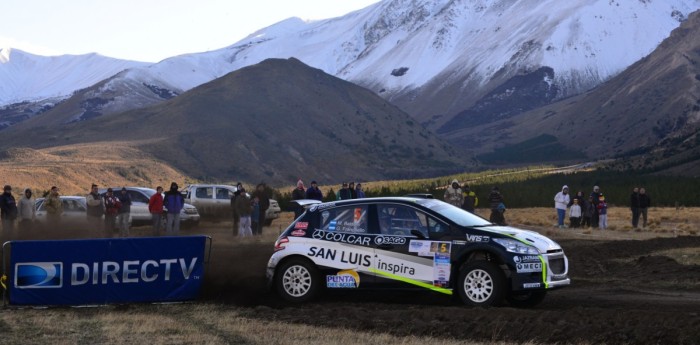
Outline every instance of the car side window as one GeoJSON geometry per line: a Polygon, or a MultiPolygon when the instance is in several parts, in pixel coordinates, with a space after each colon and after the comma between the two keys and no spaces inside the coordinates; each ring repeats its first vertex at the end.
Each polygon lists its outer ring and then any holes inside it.
{"type": "Polygon", "coordinates": [[[196,190],[195,195],[198,199],[213,199],[213,187],[198,187],[196,190]]]}
{"type": "Polygon", "coordinates": [[[135,202],[148,203],[149,201],[144,195],[138,192],[134,191],[128,191],[128,195],[129,195],[132,201],[132,203],[135,202]]]}
{"type": "Polygon", "coordinates": [[[216,191],[216,199],[223,199],[230,200],[233,195],[234,194],[227,189],[225,188],[217,188],[216,191]]]}
{"type": "Polygon", "coordinates": [[[369,233],[367,226],[368,222],[367,207],[366,205],[352,205],[354,206],[341,207],[325,210],[321,214],[321,229],[329,231],[360,233],[369,233]]]}
{"type": "Polygon", "coordinates": [[[431,237],[441,237],[448,232],[449,227],[448,226],[448,225],[431,217],[428,217],[428,226],[431,237]]]}
{"type": "Polygon", "coordinates": [[[402,205],[380,204],[377,209],[381,233],[389,235],[411,235],[411,230],[419,230],[427,239],[428,235],[428,219],[425,214],[413,208],[402,205]]]}

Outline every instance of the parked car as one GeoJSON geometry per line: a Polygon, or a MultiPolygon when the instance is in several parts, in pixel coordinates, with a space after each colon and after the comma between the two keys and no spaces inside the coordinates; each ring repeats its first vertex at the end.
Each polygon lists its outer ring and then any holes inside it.
{"type": "MultiPolygon", "coordinates": [[[[88,226],[87,217],[87,209],[86,198],[82,196],[59,196],[60,199],[63,205],[63,212],[61,216],[61,222],[63,225],[84,226],[88,226]]],[[[47,213],[44,204],[45,198],[39,198],[35,200],[36,218],[37,222],[46,224],[47,213]]]]}
{"type": "MultiPolygon", "coordinates": [[[[134,226],[151,224],[151,215],[148,208],[150,197],[156,193],[155,189],[143,187],[125,187],[132,201],[131,212],[132,223],[134,226]]],[[[181,225],[194,227],[198,225],[200,220],[200,216],[196,207],[190,204],[186,203],[180,214],[180,221],[181,225]]],[[[121,193],[121,187],[112,187],[114,195],[121,193]]],[[[108,190],[105,188],[98,190],[102,196],[108,190]]]]}
{"type": "MultiPolygon", "coordinates": [[[[202,184],[194,184],[186,187],[182,192],[185,197],[185,201],[195,206],[200,213],[202,217],[218,219],[232,219],[232,211],[230,205],[230,200],[237,190],[237,186],[224,185],[202,184]]],[[[265,225],[270,225],[274,219],[278,218],[281,210],[277,201],[273,199],[269,199],[270,205],[265,216],[266,220],[265,225]]],[[[250,193],[246,194],[250,197],[250,193]]]]}
{"type": "Polygon", "coordinates": [[[517,307],[533,306],[541,302],[549,290],[569,285],[568,260],[560,246],[550,239],[536,232],[493,224],[482,218],[439,200],[420,197],[391,197],[347,200],[325,203],[314,200],[301,200],[296,202],[308,208],[277,239],[266,272],[269,284],[285,299],[292,302],[303,302],[311,299],[322,289],[421,289],[449,295],[457,294],[465,304],[476,306],[498,305],[505,300],[517,307]]]}

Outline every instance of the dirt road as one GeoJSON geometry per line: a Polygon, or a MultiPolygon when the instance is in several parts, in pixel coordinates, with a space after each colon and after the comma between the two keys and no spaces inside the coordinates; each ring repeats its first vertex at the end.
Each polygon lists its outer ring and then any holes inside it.
{"type": "Polygon", "coordinates": [[[535,309],[518,309],[507,307],[485,309],[463,307],[450,298],[427,293],[332,292],[327,293],[315,302],[301,306],[288,306],[265,289],[264,268],[272,250],[270,243],[252,243],[232,246],[214,245],[211,264],[207,271],[202,300],[211,303],[228,303],[245,307],[251,318],[391,333],[397,335],[422,335],[480,341],[501,341],[555,343],[697,344],[700,340],[700,265],[681,265],[672,258],[654,253],[670,249],[685,248],[700,250],[700,236],[622,241],[560,240],[570,260],[572,286],[550,292],[544,302],[535,309]]]}

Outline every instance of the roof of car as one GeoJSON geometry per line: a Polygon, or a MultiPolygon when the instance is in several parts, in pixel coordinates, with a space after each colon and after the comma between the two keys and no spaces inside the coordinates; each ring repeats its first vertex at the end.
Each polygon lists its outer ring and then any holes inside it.
{"type": "Polygon", "coordinates": [[[308,206],[313,204],[320,205],[326,205],[330,206],[333,205],[337,206],[370,203],[393,202],[408,204],[415,204],[427,200],[434,201],[437,199],[429,199],[418,197],[375,197],[371,198],[351,199],[334,201],[322,203],[307,203],[308,206]]]}

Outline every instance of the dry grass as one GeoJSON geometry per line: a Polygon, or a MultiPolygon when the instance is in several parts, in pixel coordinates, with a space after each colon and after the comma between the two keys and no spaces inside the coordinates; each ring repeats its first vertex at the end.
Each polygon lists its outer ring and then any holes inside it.
{"type": "MultiPolygon", "coordinates": [[[[597,229],[572,228],[560,229],[556,228],[557,220],[556,211],[552,208],[507,209],[505,216],[509,225],[534,230],[548,236],[561,238],[576,237],[617,239],[644,239],[656,237],[689,236],[697,235],[700,230],[700,208],[650,208],[648,212],[648,224],[646,228],[633,228],[631,224],[631,211],[624,207],[610,207],[608,211],[608,229],[604,231],[597,229]]],[[[491,210],[479,209],[476,214],[488,219],[491,210]]],[[[566,224],[569,224],[567,216],[566,224]]],[[[640,218],[640,227],[642,222],[640,218]]]]}
{"type": "Polygon", "coordinates": [[[97,343],[120,344],[258,344],[391,344],[413,345],[426,344],[485,344],[454,339],[448,339],[420,336],[396,336],[385,333],[373,333],[347,329],[292,324],[273,320],[265,321],[244,317],[245,312],[251,312],[241,308],[209,304],[173,304],[169,305],[139,305],[124,307],[33,309],[5,309],[0,312],[0,321],[4,344],[52,343],[56,344],[97,343]]]}
{"type": "Polygon", "coordinates": [[[13,185],[15,194],[20,194],[24,188],[31,188],[36,191],[48,191],[52,185],[59,186],[63,195],[82,195],[87,193],[91,184],[96,183],[102,186],[136,185],[143,186],[168,185],[173,181],[185,184],[186,176],[162,162],[136,148],[134,143],[107,142],[53,147],[44,149],[15,148],[4,152],[5,158],[0,161],[0,174],[3,178],[3,184],[13,185]]]}

